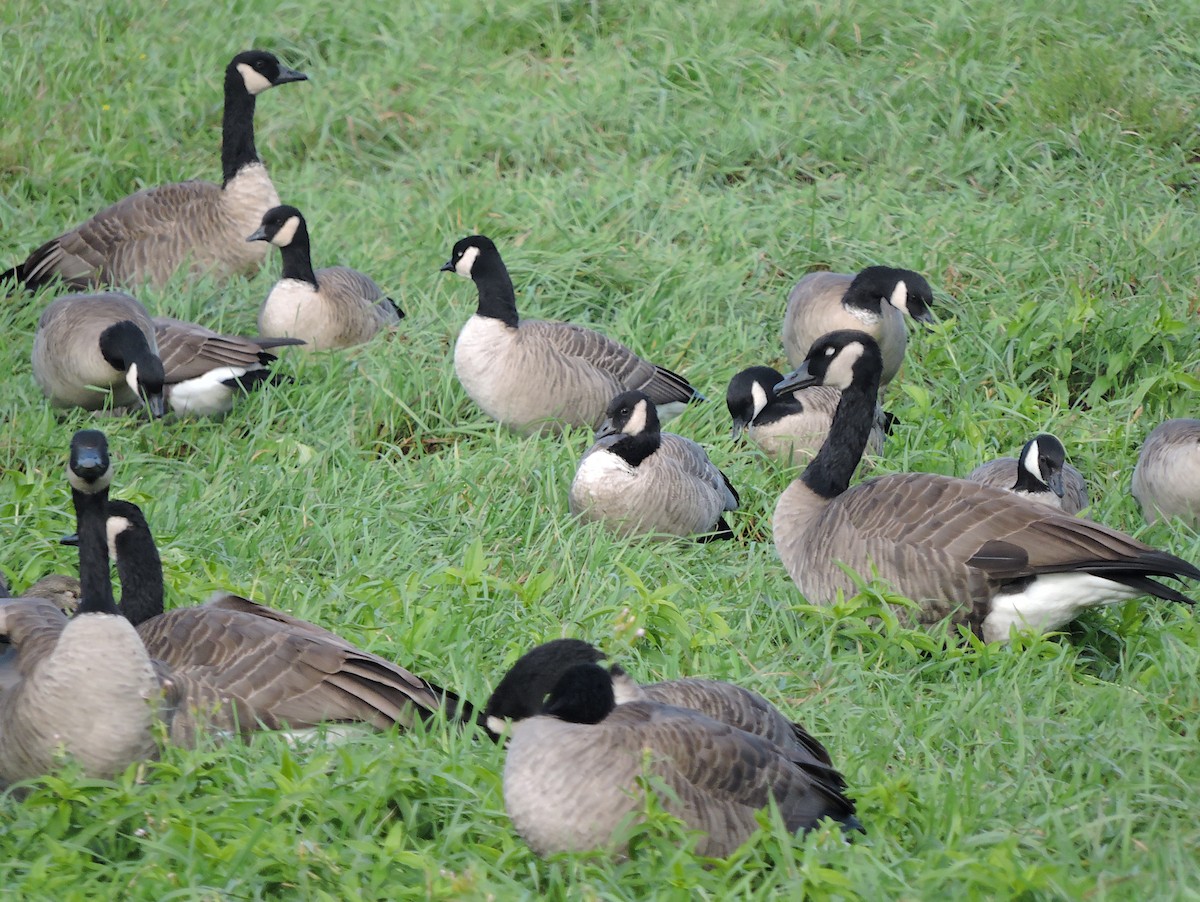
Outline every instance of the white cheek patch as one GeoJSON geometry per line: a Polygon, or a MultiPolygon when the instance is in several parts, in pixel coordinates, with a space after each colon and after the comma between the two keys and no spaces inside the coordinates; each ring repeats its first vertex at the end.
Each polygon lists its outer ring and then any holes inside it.
{"type": "Polygon", "coordinates": [[[850,386],[854,378],[853,367],[865,352],[864,346],[858,342],[850,342],[839,351],[828,367],[823,384],[844,390],[850,386]]]}
{"type": "Polygon", "coordinates": [[[621,431],[628,435],[637,435],[642,433],[646,430],[647,414],[647,402],[644,400],[640,400],[635,405],[629,419],[621,431]]]}
{"type": "Polygon", "coordinates": [[[285,247],[291,244],[300,225],[300,221],[298,217],[293,215],[289,217],[270,239],[270,243],[278,247],[285,247]]]}
{"type": "Polygon", "coordinates": [[[497,735],[502,735],[508,727],[508,723],[506,719],[491,715],[486,720],[486,724],[487,728],[497,735]]]}
{"type": "Polygon", "coordinates": [[[459,275],[465,278],[471,278],[471,274],[474,264],[480,253],[479,248],[473,246],[467,248],[459,259],[455,264],[455,272],[459,275]]]}
{"type": "Polygon", "coordinates": [[[252,95],[256,95],[272,87],[272,83],[264,76],[248,64],[244,63],[239,63],[237,69],[242,78],[247,91],[252,95]]]}
{"type": "Polygon", "coordinates": [[[1044,482],[1039,463],[1038,447],[1036,442],[1029,442],[1022,457],[1021,465],[1024,470],[1040,482],[1044,482]]]}
{"type": "Polygon", "coordinates": [[[140,396],[138,380],[138,372],[137,363],[131,364],[126,374],[125,380],[129,387],[136,395],[140,396]]]}
{"type": "Polygon", "coordinates": [[[113,560],[117,559],[116,539],[123,532],[128,529],[132,528],[132,524],[127,518],[120,516],[109,516],[106,522],[106,531],[109,557],[113,560]]]}
{"type": "Polygon", "coordinates": [[[66,473],[69,484],[75,489],[86,494],[92,494],[110,485],[113,469],[111,463],[104,473],[92,483],[81,478],[68,466],[66,473]]]}
{"type": "Polygon", "coordinates": [[[908,295],[907,287],[905,281],[901,279],[896,284],[889,301],[891,305],[903,313],[908,314],[909,312],[907,307],[908,295]]]}
{"type": "Polygon", "coordinates": [[[753,405],[753,413],[751,420],[755,420],[769,402],[765,388],[757,381],[753,381],[751,388],[751,394],[753,405]]]}

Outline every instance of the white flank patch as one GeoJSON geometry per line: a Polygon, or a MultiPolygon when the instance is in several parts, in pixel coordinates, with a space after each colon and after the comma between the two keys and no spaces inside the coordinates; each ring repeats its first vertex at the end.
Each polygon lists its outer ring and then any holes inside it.
{"type": "Polygon", "coordinates": [[[473,246],[467,248],[463,254],[455,264],[455,272],[465,278],[471,278],[471,274],[473,266],[480,253],[480,248],[473,246]]]}
{"type": "Polygon", "coordinates": [[[188,414],[202,416],[213,416],[226,413],[232,408],[235,389],[223,384],[225,380],[240,378],[249,370],[241,367],[220,367],[209,371],[198,377],[171,386],[168,399],[172,411],[179,415],[188,414]]]}
{"type": "Polygon", "coordinates": [[[245,63],[239,63],[236,68],[241,75],[247,91],[252,95],[256,95],[272,87],[272,83],[264,76],[251,66],[245,63]]]}
{"type": "Polygon", "coordinates": [[[753,413],[751,419],[752,421],[758,417],[768,403],[768,397],[765,389],[757,380],[752,383],[751,389],[751,393],[753,404],[753,413]]]}
{"type": "Polygon", "coordinates": [[[132,524],[127,518],[120,516],[109,516],[106,521],[106,530],[108,550],[109,557],[115,561],[117,557],[116,540],[119,535],[126,530],[131,528],[132,524]]]}
{"type": "Polygon", "coordinates": [[[1136,590],[1110,580],[1085,573],[1056,573],[1037,576],[1023,592],[997,595],[992,601],[992,610],[983,623],[984,641],[1007,641],[1012,627],[1042,632],[1053,630],[1068,623],[1086,608],[1117,603],[1141,594],[1136,590]]]}
{"type": "Polygon", "coordinates": [[[290,216],[270,239],[270,243],[278,247],[285,247],[291,244],[300,225],[300,219],[296,216],[290,216]]]}
{"type": "Polygon", "coordinates": [[[647,423],[647,406],[648,402],[645,400],[639,400],[635,405],[628,420],[621,431],[628,435],[638,435],[645,432],[647,423]]]}
{"type": "Polygon", "coordinates": [[[905,314],[909,313],[907,306],[908,295],[906,283],[903,279],[897,282],[889,301],[892,306],[905,314]]]}

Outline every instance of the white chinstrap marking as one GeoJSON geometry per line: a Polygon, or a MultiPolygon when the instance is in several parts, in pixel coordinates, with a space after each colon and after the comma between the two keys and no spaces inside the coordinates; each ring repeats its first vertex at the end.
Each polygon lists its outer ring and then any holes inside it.
{"type": "Polygon", "coordinates": [[[237,70],[242,77],[246,89],[251,95],[255,95],[259,94],[273,86],[270,80],[265,77],[251,66],[245,63],[238,63],[237,70]]]}
{"type": "Polygon", "coordinates": [[[480,248],[472,246],[466,249],[462,255],[455,263],[454,268],[456,273],[465,278],[470,278],[474,264],[480,254],[480,248]]]}

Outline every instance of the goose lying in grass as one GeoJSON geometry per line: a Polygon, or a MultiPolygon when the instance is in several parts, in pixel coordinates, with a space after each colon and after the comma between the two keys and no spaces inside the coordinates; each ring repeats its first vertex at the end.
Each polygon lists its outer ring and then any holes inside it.
{"type": "Polygon", "coordinates": [[[830,605],[840,593],[854,594],[858,587],[846,568],[864,578],[878,577],[899,593],[921,604],[917,620],[934,623],[950,615],[987,641],[1006,641],[1012,628],[1048,631],[1061,627],[1087,609],[1145,595],[1191,604],[1192,600],[1154,577],[1200,579],[1200,570],[1188,562],[1108,528],[990,486],[934,474],[904,473],[872,478],[852,488],[848,485],[869,435],[882,366],[879,345],[866,333],[842,330],[817,340],[799,369],[775,387],[779,393],[825,383],[843,390],[833,426],[818,455],[781,495],[774,516],[775,543],[785,567],[809,603],[830,605]]]}
{"type": "Polygon", "coordinates": [[[691,828],[703,832],[696,851],[703,856],[728,856],[758,828],[757,813],[773,800],[789,830],[811,829],[827,817],[854,831],[861,829],[841,776],[830,765],[826,750],[800,727],[790,723],[761,697],[729,684],[689,679],[638,687],[618,666],[607,670],[598,663],[602,655],[586,643],[564,639],[535,648],[520,659],[499,684],[486,706],[484,719],[490,730],[503,732],[511,719],[504,779],[505,804],[516,829],[539,855],[610,848],[643,809],[644,776],[662,783],[661,805],[691,828]]]}
{"type": "Polygon", "coordinates": [[[1080,471],[1066,462],[1065,448],[1054,435],[1040,434],[1026,442],[1018,458],[1004,457],[992,460],[978,466],[967,475],[967,480],[1004,489],[1031,500],[1046,504],[1071,514],[1077,514],[1087,507],[1089,503],[1086,481],[1080,471]]]}
{"type": "Polygon", "coordinates": [[[473,280],[478,292],[478,309],[462,328],[455,345],[454,361],[456,373],[468,395],[490,416],[519,433],[530,434],[545,430],[558,432],[566,425],[598,427],[612,398],[625,390],[641,390],[656,404],[661,422],[681,412],[688,403],[704,399],[682,376],[644,360],[623,345],[595,331],[569,323],[519,319],[512,280],[492,240],[477,234],[456,242],[450,260],[440,268],[473,280]]]}

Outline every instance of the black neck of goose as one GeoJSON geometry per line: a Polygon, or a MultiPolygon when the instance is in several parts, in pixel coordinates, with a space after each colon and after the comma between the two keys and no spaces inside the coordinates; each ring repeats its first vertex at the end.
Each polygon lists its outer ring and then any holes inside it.
{"type": "Polygon", "coordinates": [[[825,499],[832,499],[846,490],[865,449],[873,426],[879,379],[877,375],[869,384],[861,384],[857,378],[843,392],[833,417],[830,430],[818,453],[802,474],[800,479],[814,492],[825,499]]]}
{"type": "Polygon", "coordinates": [[[281,278],[298,280],[316,286],[317,282],[311,261],[310,241],[306,224],[302,219],[289,244],[281,247],[282,270],[281,278]]]}
{"type": "Polygon", "coordinates": [[[635,435],[624,435],[610,446],[607,450],[619,456],[633,467],[637,467],[647,458],[658,450],[661,445],[661,432],[643,432],[635,435]]]}
{"type": "Polygon", "coordinates": [[[255,146],[254,129],[255,97],[247,91],[243,78],[235,66],[230,66],[225,73],[224,92],[225,96],[222,132],[222,150],[221,155],[224,184],[228,184],[244,166],[260,162],[255,146]]]}
{"type": "Polygon", "coordinates": [[[506,268],[497,255],[493,261],[486,256],[480,256],[473,266],[471,275],[478,291],[477,315],[500,320],[510,327],[516,328],[519,324],[514,287],[506,268]]]}
{"type": "Polygon", "coordinates": [[[108,493],[107,488],[92,494],[73,489],[72,494],[76,514],[81,598],[77,613],[98,613],[115,615],[120,613],[114,601],[107,550],[105,530],[105,511],[108,493]]]}
{"type": "Polygon", "coordinates": [[[1028,471],[1024,465],[1023,458],[1017,461],[1017,470],[1016,481],[1013,487],[1013,492],[1030,493],[1045,493],[1051,491],[1050,487],[1039,478],[1028,471]]]}
{"type": "Polygon", "coordinates": [[[119,534],[116,539],[116,561],[121,590],[120,612],[135,626],[163,613],[164,607],[164,586],[161,559],[152,536],[149,532],[141,529],[128,529],[119,534]]]}

